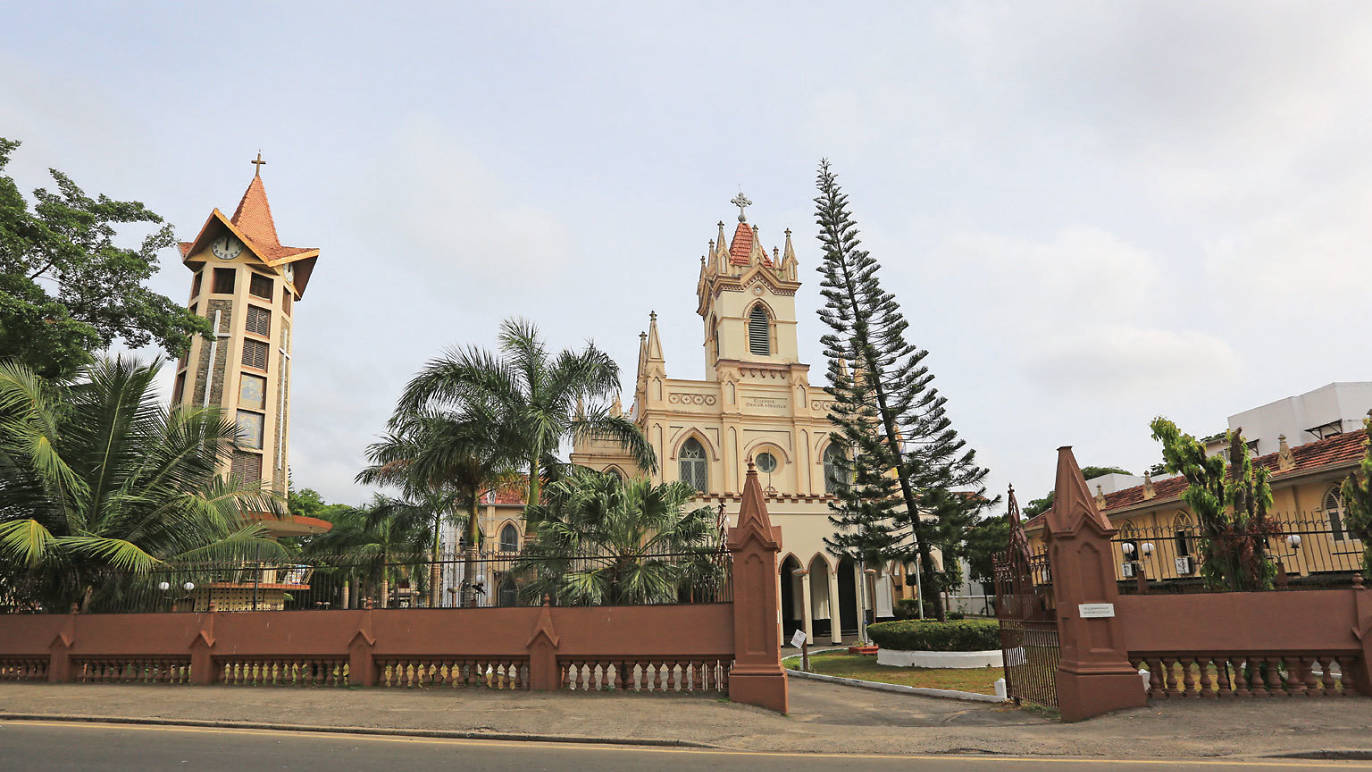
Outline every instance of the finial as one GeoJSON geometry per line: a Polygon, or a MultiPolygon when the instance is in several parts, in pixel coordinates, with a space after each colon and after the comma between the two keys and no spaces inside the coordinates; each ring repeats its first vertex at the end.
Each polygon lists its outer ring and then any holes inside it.
{"type": "Polygon", "coordinates": [[[729,201],[740,209],[738,217],[739,222],[746,222],[745,208],[753,203],[740,190],[739,194],[729,201]]]}
{"type": "Polygon", "coordinates": [[[791,229],[788,228],[784,230],[784,232],[785,236],[789,238],[790,237],[792,233],[791,229]]]}
{"type": "Polygon", "coordinates": [[[260,177],[261,166],[266,164],[268,162],[262,160],[260,148],[259,150],[256,159],[250,162],[255,165],[255,177],[260,177]]]}
{"type": "Polygon", "coordinates": [[[647,333],[643,331],[640,331],[639,338],[640,336],[641,341],[647,337],[647,333]]]}
{"type": "Polygon", "coordinates": [[[650,321],[656,321],[657,315],[654,311],[650,311],[650,321]]]}

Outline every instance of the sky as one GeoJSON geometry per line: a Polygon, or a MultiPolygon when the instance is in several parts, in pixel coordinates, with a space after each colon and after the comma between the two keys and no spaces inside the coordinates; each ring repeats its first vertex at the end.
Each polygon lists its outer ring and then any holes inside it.
{"type": "MultiPolygon", "coordinates": [[[[714,3],[16,3],[0,28],[0,135],[24,142],[8,170],[25,190],[47,184],[48,167],[68,172],[87,192],[143,201],[189,240],[215,206],[230,213],[251,178],[257,150],[282,243],[323,250],[294,324],[292,482],[349,504],[369,495],[352,481],[406,381],[429,359],[456,345],[494,346],[499,321],[518,314],[537,322],[554,350],[594,342],[618,360],[630,396],[639,333],[656,310],[670,377],[703,377],[703,324],[694,311],[699,258],[740,188],[755,202],[748,213],[769,248],[791,227],[800,268],[800,348],[815,383],[824,379],[813,202],[817,162],[830,158],[887,289],[900,301],[954,423],[999,492],[1013,482],[1023,502],[1052,487],[1057,446],[1073,445],[1080,464],[1119,465],[1138,473],[1161,457],[1146,425],[1162,414],[1197,436],[1224,429],[1227,415],[1334,381],[1371,380],[1372,155],[1365,148],[1372,117],[1372,6],[1358,2],[714,3]]],[[[178,300],[188,295],[190,274],[169,250],[152,287],[178,300]]]]}

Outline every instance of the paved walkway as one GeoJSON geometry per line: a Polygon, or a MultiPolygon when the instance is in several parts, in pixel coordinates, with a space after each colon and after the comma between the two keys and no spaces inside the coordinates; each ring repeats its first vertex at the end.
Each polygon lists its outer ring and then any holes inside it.
{"type": "Polygon", "coordinates": [[[430,691],[92,685],[0,684],[0,715],[30,714],[152,718],[527,735],[555,735],[580,738],[681,741],[737,750],[892,753],[980,752],[1021,755],[1060,755],[1121,758],[1246,757],[1310,751],[1353,750],[1372,751],[1372,699],[1281,698],[1219,701],[1169,701],[1076,724],[1061,724],[1012,707],[886,693],[792,679],[790,717],[706,697],[597,694],[593,695],[430,691]]]}

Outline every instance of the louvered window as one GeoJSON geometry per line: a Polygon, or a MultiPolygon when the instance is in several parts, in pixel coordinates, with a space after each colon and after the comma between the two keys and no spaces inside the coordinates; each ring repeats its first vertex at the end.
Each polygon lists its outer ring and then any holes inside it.
{"type": "Polygon", "coordinates": [[[292,295],[290,289],[284,286],[282,287],[282,300],[283,310],[286,314],[290,314],[292,311],[292,295]]]}
{"type": "Polygon", "coordinates": [[[749,347],[752,354],[765,356],[770,355],[770,329],[769,319],[765,310],[760,306],[755,306],[749,316],[748,327],[749,347]]]}
{"type": "Polygon", "coordinates": [[[273,282],[271,278],[254,272],[251,276],[249,291],[252,295],[271,301],[272,295],[273,282]]]}
{"type": "Polygon", "coordinates": [[[200,293],[203,272],[198,272],[194,274],[190,296],[193,299],[197,297],[200,293]]]}
{"type": "Polygon", "coordinates": [[[679,455],[679,476],[681,480],[700,492],[706,492],[708,487],[707,459],[704,450],[699,441],[694,438],[689,438],[682,446],[679,455]]]}
{"type": "Polygon", "coordinates": [[[213,276],[213,286],[212,291],[216,294],[233,294],[235,285],[236,269],[232,268],[215,268],[213,276]]]}
{"type": "Polygon", "coordinates": [[[247,332],[265,336],[270,336],[271,315],[270,311],[256,306],[248,306],[245,323],[247,332]]]}
{"type": "Polygon", "coordinates": [[[243,352],[242,365],[266,371],[268,366],[269,345],[265,342],[245,338],[243,352]]]}
{"type": "Polygon", "coordinates": [[[261,482],[262,456],[259,454],[240,451],[234,453],[231,469],[231,473],[241,481],[250,484],[261,482]]]}

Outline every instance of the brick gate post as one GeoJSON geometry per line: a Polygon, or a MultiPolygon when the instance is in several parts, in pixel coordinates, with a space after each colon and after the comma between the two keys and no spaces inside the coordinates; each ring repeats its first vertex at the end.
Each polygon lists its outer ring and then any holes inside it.
{"type": "Polygon", "coordinates": [[[737,525],[728,531],[728,547],[733,557],[732,577],[733,589],[734,663],[729,676],[730,700],[756,705],[783,713],[788,713],[788,681],[781,663],[777,587],[777,555],[781,546],[781,529],[771,525],[755,468],[750,460],[737,525]]]}
{"type": "Polygon", "coordinates": [[[70,651],[74,643],[76,635],[77,606],[73,604],[69,615],[61,631],[56,634],[50,644],[49,651],[48,682],[53,683],[66,683],[72,680],[70,651]]]}
{"type": "MultiPolygon", "coordinates": [[[[550,599],[546,595],[543,604],[526,648],[529,659],[529,689],[533,691],[556,691],[561,688],[561,673],[557,659],[559,640],[552,619],[550,599]]],[[[622,689],[622,682],[617,682],[617,686],[622,689]]]]}
{"type": "Polygon", "coordinates": [[[368,687],[375,686],[377,682],[377,673],[373,653],[376,640],[373,633],[371,600],[367,600],[359,620],[358,628],[350,639],[347,645],[349,668],[349,685],[368,687]]]}
{"type": "Polygon", "coordinates": [[[1064,721],[1075,721],[1122,708],[1146,705],[1146,696],[1137,672],[1130,665],[1119,619],[1114,615],[1118,593],[1109,537],[1116,533],[1091,496],[1070,447],[1059,449],[1054,505],[1048,512],[1046,530],[1061,649],[1061,657],[1056,676],[1059,707],[1064,721]]]}

